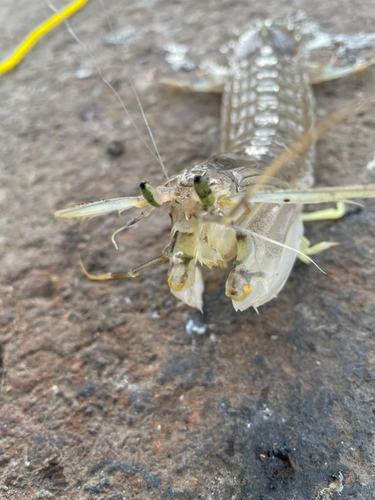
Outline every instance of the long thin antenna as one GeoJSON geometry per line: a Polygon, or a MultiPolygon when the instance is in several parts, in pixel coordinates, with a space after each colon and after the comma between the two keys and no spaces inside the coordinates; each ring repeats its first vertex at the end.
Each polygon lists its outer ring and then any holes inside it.
{"type": "Polygon", "coordinates": [[[64,18],[64,22],[66,26],[68,31],[75,40],[85,49],[89,56],[103,82],[110,88],[115,95],[119,101],[122,107],[135,129],[139,137],[143,143],[152,155],[162,166],[164,168],[163,164],[150,148],[143,138],[137,126],[128,111],[122,99],[118,93],[108,80],[102,74],[101,70],[87,45],[83,42],[80,39],[73,30],[70,25],[68,21],[64,15],[62,11],[60,11],[52,4],[50,0],[45,0],[49,8],[54,12],[60,14],[64,18]]]}
{"type": "Polygon", "coordinates": [[[112,34],[115,41],[116,48],[123,62],[127,77],[131,86],[133,92],[136,98],[141,114],[146,126],[160,163],[167,180],[169,180],[169,177],[160,155],[145,113],[132,79],[128,73],[126,68],[127,64],[122,51],[119,44],[117,36],[112,23],[108,14],[108,12],[103,0],[99,0],[107,20],[110,29],[112,34]]]}

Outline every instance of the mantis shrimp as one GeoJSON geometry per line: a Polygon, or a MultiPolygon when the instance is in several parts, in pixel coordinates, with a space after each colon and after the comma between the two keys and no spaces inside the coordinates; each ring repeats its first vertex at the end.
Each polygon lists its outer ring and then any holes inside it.
{"type": "MultiPolygon", "coordinates": [[[[161,255],[127,272],[91,275],[81,266],[88,277],[95,280],[134,278],[160,264],[169,260],[168,283],[171,291],[177,298],[190,306],[202,309],[204,285],[199,265],[225,268],[232,262],[224,293],[231,299],[236,312],[252,307],[256,309],[277,296],[286,282],[297,257],[309,264],[310,256],[338,244],[326,241],[312,247],[303,235],[303,221],[340,218],[345,214],[345,201],[361,197],[375,197],[375,185],[313,189],[313,143],[330,128],[358,109],[365,100],[337,113],[316,127],[314,120],[314,103],[311,84],[365,69],[372,61],[338,69],[309,66],[304,57],[304,42],[298,26],[292,22],[272,22],[267,20],[256,22],[242,30],[228,46],[228,66],[224,71],[207,70],[207,77],[193,86],[190,90],[223,92],[221,116],[221,153],[186,169],[159,186],[153,186],[147,181],[140,182],[140,195],[93,202],[57,211],[54,216],[65,219],[94,217],[116,211],[120,213],[133,207],[141,210],[139,215],[114,234],[148,216],[163,204],[168,202],[171,221],[171,233],[161,255]],[[337,202],[337,208],[305,214],[301,211],[304,203],[337,202]]],[[[171,85],[187,89],[184,84],[166,80],[171,85]]]]}

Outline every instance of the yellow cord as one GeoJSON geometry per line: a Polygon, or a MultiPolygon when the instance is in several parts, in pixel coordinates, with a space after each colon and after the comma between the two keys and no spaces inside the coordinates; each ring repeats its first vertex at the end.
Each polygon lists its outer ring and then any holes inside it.
{"type": "Polygon", "coordinates": [[[0,62],[0,74],[7,72],[14,68],[23,58],[30,49],[35,45],[37,41],[59,24],[83,7],[89,0],[74,0],[59,12],[54,14],[28,34],[25,39],[21,42],[10,56],[4,60],[0,62]]]}

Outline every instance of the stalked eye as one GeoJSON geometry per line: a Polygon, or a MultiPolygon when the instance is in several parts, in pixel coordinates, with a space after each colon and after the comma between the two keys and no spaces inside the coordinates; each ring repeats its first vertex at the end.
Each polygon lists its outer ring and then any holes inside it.
{"type": "Polygon", "coordinates": [[[141,194],[144,198],[149,204],[150,205],[156,208],[160,207],[161,205],[156,202],[153,195],[153,189],[151,185],[146,181],[142,181],[139,187],[141,194]]]}
{"type": "Polygon", "coordinates": [[[200,175],[196,175],[194,178],[194,187],[195,191],[199,198],[202,204],[206,206],[210,206],[214,205],[215,201],[215,197],[210,187],[205,178],[200,175]]]}

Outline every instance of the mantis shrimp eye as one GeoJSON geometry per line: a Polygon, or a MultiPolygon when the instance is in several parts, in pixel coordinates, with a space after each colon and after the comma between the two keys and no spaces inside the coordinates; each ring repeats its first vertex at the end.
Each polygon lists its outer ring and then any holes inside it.
{"type": "Polygon", "coordinates": [[[196,175],[194,178],[194,187],[195,191],[199,198],[202,204],[206,206],[210,206],[214,205],[215,201],[215,197],[210,187],[205,178],[200,175],[196,175]]]}
{"type": "Polygon", "coordinates": [[[156,202],[154,198],[152,186],[146,181],[142,181],[139,187],[141,194],[144,198],[149,204],[150,205],[158,209],[161,205],[156,202]]]}

